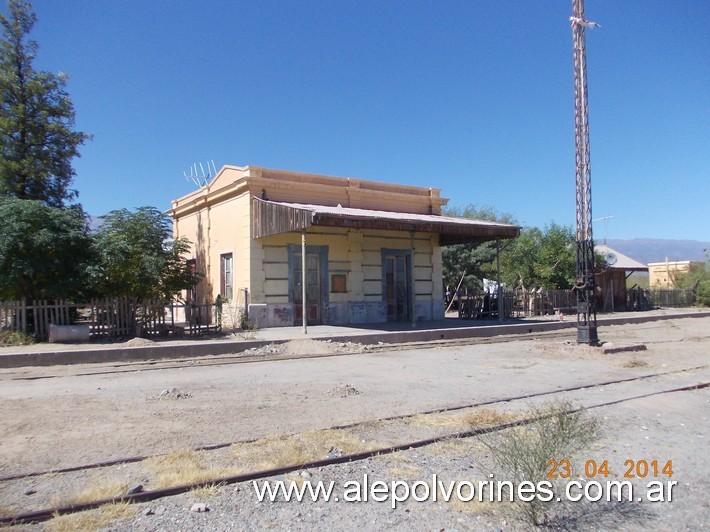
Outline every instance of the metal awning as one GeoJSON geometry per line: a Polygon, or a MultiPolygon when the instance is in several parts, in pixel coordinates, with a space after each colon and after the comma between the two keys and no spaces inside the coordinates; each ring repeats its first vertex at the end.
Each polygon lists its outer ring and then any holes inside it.
{"type": "Polygon", "coordinates": [[[520,226],[482,220],[475,220],[434,215],[418,214],[317,205],[276,202],[253,197],[252,236],[258,238],[289,232],[300,232],[311,226],[422,232],[440,234],[440,245],[448,245],[462,243],[479,243],[499,239],[515,238],[520,232],[520,226]]]}

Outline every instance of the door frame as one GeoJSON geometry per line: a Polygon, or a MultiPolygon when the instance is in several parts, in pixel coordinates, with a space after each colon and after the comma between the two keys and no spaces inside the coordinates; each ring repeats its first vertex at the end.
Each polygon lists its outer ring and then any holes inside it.
{"type": "Polygon", "coordinates": [[[387,281],[385,273],[385,265],[387,258],[395,256],[404,256],[406,259],[405,269],[407,277],[406,288],[406,295],[407,299],[406,306],[406,316],[401,320],[397,320],[402,322],[411,320],[413,312],[413,263],[413,254],[411,249],[401,249],[381,248],[381,257],[382,295],[382,299],[385,309],[385,317],[387,321],[391,321],[387,309],[387,281]]]}
{"type": "MultiPolygon", "coordinates": [[[[324,245],[318,246],[306,245],[306,255],[314,254],[318,255],[320,275],[320,300],[318,303],[320,320],[317,322],[313,322],[309,319],[308,324],[318,325],[326,322],[324,313],[329,300],[328,265],[328,246],[324,245]]],[[[294,287],[296,282],[301,282],[301,278],[295,280],[293,272],[296,265],[300,270],[302,266],[301,257],[302,250],[301,245],[293,244],[288,244],[288,287],[289,291],[288,296],[290,304],[294,305],[294,310],[293,315],[294,321],[294,325],[301,325],[303,321],[296,318],[296,312],[294,296],[294,287]]]]}

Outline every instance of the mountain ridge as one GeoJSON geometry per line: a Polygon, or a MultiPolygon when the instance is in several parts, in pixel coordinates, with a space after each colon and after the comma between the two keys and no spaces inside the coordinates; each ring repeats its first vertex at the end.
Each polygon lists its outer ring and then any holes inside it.
{"type": "Polygon", "coordinates": [[[667,259],[671,261],[705,261],[705,250],[710,250],[710,242],[695,240],[657,239],[649,238],[636,238],[632,239],[606,239],[606,245],[642,263],[647,264],[657,262],[663,262],[667,259]]]}

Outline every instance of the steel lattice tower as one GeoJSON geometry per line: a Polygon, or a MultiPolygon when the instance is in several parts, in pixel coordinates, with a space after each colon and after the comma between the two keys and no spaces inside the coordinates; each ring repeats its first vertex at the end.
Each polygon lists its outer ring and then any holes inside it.
{"type": "Polygon", "coordinates": [[[577,342],[592,345],[598,345],[596,314],[594,298],[596,285],[594,271],[594,244],[592,230],[592,203],[589,130],[588,121],[588,104],[585,27],[592,27],[596,25],[587,21],[584,17],[584,0],[572,0],[572,25],[574,49],[575,128],[576,210],[576,280],[574,288],[577,302],[577,342]]]}

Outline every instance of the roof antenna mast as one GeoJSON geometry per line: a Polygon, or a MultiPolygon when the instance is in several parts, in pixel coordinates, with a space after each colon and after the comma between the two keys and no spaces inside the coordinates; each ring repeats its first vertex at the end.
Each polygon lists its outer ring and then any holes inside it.
{"type": "Polygon", "coordinates": [[[605,216],[593,219],[592,222],[600,221],[604,221],[604,238],[603,242],[605,246],[607,243],[608,226],[608,222],[609,220],[614,218],[614,215],[607,215],[609,216],[605,216]]]}
{"type": "Polygon", "coordinates": [[[572,14],[570,18],[573,36],[574,59],[575,121],[575,139],[576,213],[576,279],[574,287],[577,303],[577,344],[599,345],[594,297],[596,285],[594,273],[594,244],[592,230],[592,203],[591,188],[590,143],[588,121],[588,103],[585,29],[599,27],[596,23],[586,20],[584,12],[584,0],[572,0],[572,14]]]}
{"type": "Polygon", "coordinates": [[[206,162],[207,169],[206,172],[202,163],[194,163],[189,169],[189,176],[187,172],[183,171],[183,174],[186,180],[191,181],[199,188],[207,185],[209,181],[217,175],[216,167],[213,160],[206,162]],[[199,164],[199,172],[198,169],[198,164],[199,164]]]}

